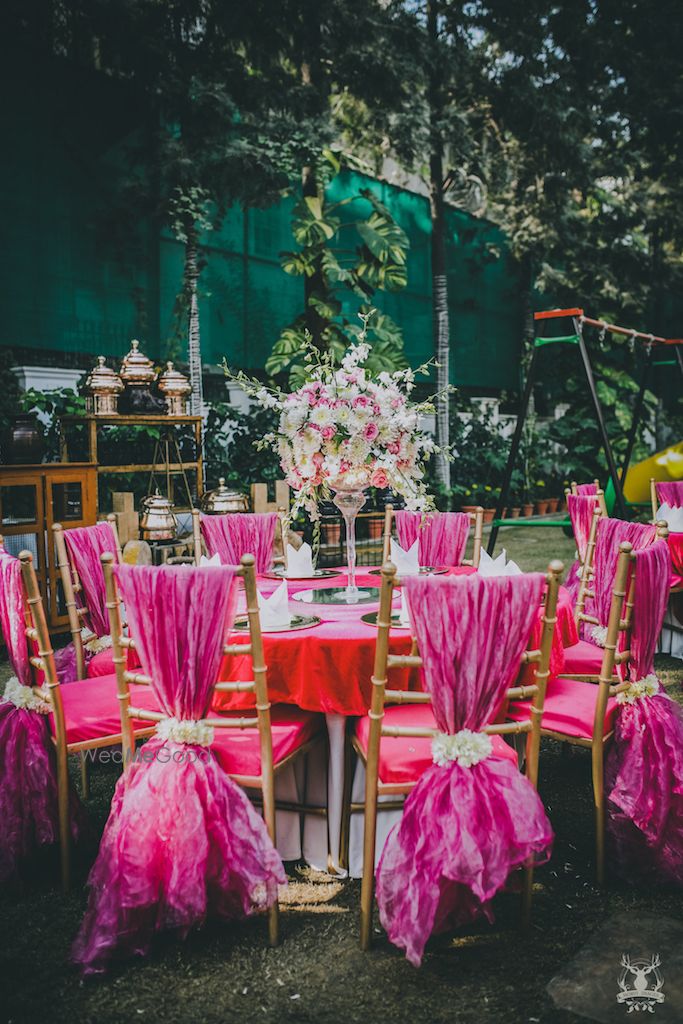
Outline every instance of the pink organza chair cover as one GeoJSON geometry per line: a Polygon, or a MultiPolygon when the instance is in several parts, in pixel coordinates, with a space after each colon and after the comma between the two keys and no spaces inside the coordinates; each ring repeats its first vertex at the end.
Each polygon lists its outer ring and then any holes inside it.
{"type": "Polygon", "coordinates": [[[654,656],[667,604],[669,592],[670,561],[667,543],[661,540],[636,553],[634,607],[630,641],[629,680],[635,683],[651,677],[655,693],[622,703],[615,724],[615,733],[606,764],[607,821],[620,871],[683,884],[683,709],[668,697],[654,675],[654,656]]]}
{"type": "Polygon", "coordinates": [[[577,494],[585,496],[592,495],[597,495],[598,488],[595,483],[588,483],[586,484],[581,484],[577,485],[577,494]]]}
{"type": "MultiPolygon", "coordinates": [[[[576,600],[580,586],[580,569],[585,559],[588,540],[594,510],[596,506],[597,493],[585,493],[577,495],[569,494],[567,498],[567,505],[579,557],[571,566],[564,586],[570,593],[573,603],[576,600]]],[[[593,487],[596,492],[595,485],[580,485],[587,487],[593,487]]]]}
{"type": "Polygon", "coordinates": [[[628,541],[636,551],[651,546],[656,537],[656,530],[654,526],[628,522],[618,519],[600,518],[597,529],[594,567],[595,615],[600,621],[602,627],[607,627],[620,544],[628,541]]]}
{"type": "MultiPolygon", "coordinates": [[[[55,757],[46,714],[21,705],[23,701],[30,702],[33,677],[24,625],[24,606],[21,565],[18,559],[0,549],[0,623],[10,662],[16,677],[8,686],[5,697],[0,700],[0,883],[15,875],[21,862],[42,845],[56,842],[59,836],[57,786],[55,757]]],[[[76,837],[79,830],[80,808],[74,795],[71,833],[76,837]]]]}
{"type": "Polygon", "coordinates": [[[670,481],[666,482],[657,482],[655,486],[658,500],[660,504],[666,503],[672,508],[676,508],[683,507],[683,481],[670,481]]]}
{"type": "MultiPolygon", "coordinates": [[[[482,914],[492,921],[491,899],[503,887],[511,871],[533,855],[547,860],[554,836],[537,792],[508,760],[488,757],[467,768],[454,761],[428,768],[405,802],[402,818],[389,835],[376,872],[380,918],[391,942],[404,949],[410,962],[419,966],[429,935],[469,922],[482,914]]],[[[519,672],[520,660],[537,617],[545,582],[540,573],[513,577],[483,578],[474,576],[430,579],[414,577],[404,581],[418,646],[424,661],[423,684],[431,695],[438,729],[450,735],[467,729],[477,733],[494,718],[508,688],[519,672]]]]}
{"type": "Polygon", "coordinates": [[[469,516],[465,513],[450,512],[442,513],[437,512],[424,516],[419,512],[399,510],[394,513],[398,542],[404,550],[408,550],[419,537],[418,557],[420,566],[459,566],[462,562],[468,537],[470,522],[469,516]]]}
{"type": "Polygon", "coordinates": [[[101,555],[108,552],[117,556],[118,546],[111,525],[107,522],[101,522],[92,526],[65,530],[64,537],[69,556],[81,583],[84,602],[88,609],[87,625],[98,638],[109,635],[109,626],[104,579],[101,562],[101,555]]]}
{"type": "Polygon", "coordinates": [[[218,554],[223,564],[238,564],[245,553],[255,555],[257,573],[266,573],[273,567],[273,545],[278,518],[277,513],[232,513],[232,514],[208,516],[204,514],[201,518],[201,529],[208,552],[210,556],[218,554]]]}
{"type": "MultiPolygon", "coordinates": [[[[277,897],[277,884],[285,881],[283,866],[261,819],[241,789],[224,773],[208,747],[195,742],[182,743],[155,735],[141,749],[141,755],[129,765],[117,785],[109,817],[89,882],[91,890],[87,912],[71,953],[85,974],[103,972],[112,956],[146,954],[155,933],[169,929],[183,936],[210,916],[229,919],[272,905],[277,897]]],[[[115,570],[144,673],[150,674],[160,709],[179,722],[195,722],[205,716],[235,609],[235,567],[135,567],[122,565],[115,570]]]]}

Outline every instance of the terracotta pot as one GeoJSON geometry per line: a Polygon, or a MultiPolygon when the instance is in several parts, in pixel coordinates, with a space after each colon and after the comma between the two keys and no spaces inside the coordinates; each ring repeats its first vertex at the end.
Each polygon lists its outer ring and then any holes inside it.
{"type": "Polygon", "coordinates": [[[547,513],[548,505],[547,500],[539,500],[541,501],[536,501],[535,505],[536,515],[543,515],[547,513]]]}
{"type": "Polygon", "coordinates": [[[559,498],[548,499],[548,511],[551,513],[557,513],[559,506],[559,498]]]}
{"type": "Polygon", "coordinates": [[[532,503],[526,503],[522,505],[522,513],[525,518],[530,517],[533,513],[534,507],[532,503]]]}
{"type": "Polygon", "coordinates": [[[490,524],[495,516],[495,507],[493,508],[484,508],[484,524],[490,524]]]}
{"type": "Polygon", "coordinates": [[[330,523],[328,524],[323,524],[322,528],[323,542],[329,545],[339,545],[341,540],[341,523],[330,523]]]}
{"type": "Polygon", "coordinates": [[[7,449],[8,461],[13,464],[35,464],[41,462],[44,451],[44,440],[43,429],[34,413],[18,414],[9,429],[7,449]]]}
{"type": "Polygon", "coordinates": [[[460,510],[465,513],[474,513],[478,506],[474,505],[461,505],[460,510]]]}
{"type": "Polygon", "coordinates": [[[369,538],[375,540],[382,538],[384,527],[384,520],[377,518],[368,519],[369,538]]]}
{"type": "Polygon", "coordinates": [[[520,517],[521,507],[513,507],[508,510],[509,516],[510,518],[515,519],[520,517]]]}

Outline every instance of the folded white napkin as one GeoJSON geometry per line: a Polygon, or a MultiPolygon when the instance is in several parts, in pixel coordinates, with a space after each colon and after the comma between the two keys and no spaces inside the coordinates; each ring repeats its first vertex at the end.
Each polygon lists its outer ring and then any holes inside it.
{"type": "Polygon", "coordinates": [[[312,558],[312,551],[311,546],[307,543],[303,543],[301,547],[297,550],[291,544],[287,544],[287,567],[285,575],[294,578],[314,577],[314,568],[312,558]]]}
{"type": "Polygon", "coordinates": [[[222,564],[218,552],[214,556],[208,557],[202,554],[200,557],[200,566],[219,566],[222,564]]]}
{"type": "Polygon", "coordinates": [[[391,537],[390,544],[390,558],[393,564],[397,566],[398,576],[415,575],[419,573],[419,559],[418,555],[419,537],[407,552],[391,537]]]}
{"type": "Polygon", "coordinates": [[[481,553],[478,571],[481,576],[485,577],[508,576],[519,575],[523,572],[513,560],[506,563],[506,551],[504,548],[498,557],[494,559],[490,557],[486,551],[482,550],[481,553]]]}
{"type": "Polygon", "coordinates": [[[262,630],[266,631],[289,626],[291,619],[289,608],[289,602],[287,582],[283,581],[269,597],[264,597],[259,591],[257,595],[262,630]]]}
{"type": "Polygon", "coordinates": [[[399,624],[403,627],[410,627],[411,624],[409,615],[408,602],[405,593],[401,592],[400,598],[399,617],[399,624]]]}
{"type": "Polygon", "coordinates": [[[675,533],[679,533],[683,532],[683,508],[672,508],[666,502],[658,509],[656,517],[657,521],[663,520],[667,522],[670,532],[675,533]]]}

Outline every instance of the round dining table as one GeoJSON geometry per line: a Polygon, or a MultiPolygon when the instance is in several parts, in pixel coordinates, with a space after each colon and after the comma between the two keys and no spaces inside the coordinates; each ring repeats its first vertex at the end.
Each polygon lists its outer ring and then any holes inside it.
{"type": "MultiPolygon", "coordinates": [[[[304,859],[315,868],[343,873],[339,860],[345,763],[345,739],[349,718],[365,715],[370,706],[377,628],[362,617],[378,610],[381,577],[367,568],[356,574],[356,584],[360,590],[374,589],[373,599],[359,604],[322,603],[318,593],[347,586],[347,574],[342,570],[334,577],[287,580],[291,616],[311,616],[320,621],[306,628],[274,632],[262,631],[270,702],[289,704],[324,715],[327,731],[327,750],[322,742],[308,756],[306,804],[326,809],[326,815],[306,815],[302,843],[298,816],[291,812],[278,812],[278,847],[284,860],[304,859]],[[296,600],[296,595],[305,595],[306,600],[296,600]]],[[[570,594],[560,587],[551,669],[554,675],[563,669],[563,650],[578,641],[570,594]]],[[[303,785],[294,765],[276,778],[276,795],[282,800],[299,802],[303,785]]],[[[219,676],[225,680],[246,680],[253,677],[250,656],[240,655],[225,658],[219,676]]],[[[253,693],[217,694],[212,709],[218,713],[247,708],[254,705],[253,693]]],[[[392,689],[421,689],[420,669],[392,669],[390,681],[392,689]]],[[[391,628],[389,646],[391,654],[409,654],[412,642],[410,628],[391,628]]],[[[258,578],[258,590],[266,598],[282,585],[282,579],[265,574],[258,578]]],[[[353,843],[350,874],[359,876],[360,841],[353,843]]],[[[528,644],[535,648],[540,640],[542,607],[537,624],[528,644]]],[[[476,572],[471,566],[448,569],[448,575],[459,576],[476,572]]],[[[525,684],[533,681],[533,664],[522,669],[525,684]]],[[[234,632],[231,643],[244,643],[246,631],[234,632]]],[[[394,612],[399,608],[398,587],[394,599],[394,612]]],[[[244,613],[243,597],[236,616],[244,613]]]]}

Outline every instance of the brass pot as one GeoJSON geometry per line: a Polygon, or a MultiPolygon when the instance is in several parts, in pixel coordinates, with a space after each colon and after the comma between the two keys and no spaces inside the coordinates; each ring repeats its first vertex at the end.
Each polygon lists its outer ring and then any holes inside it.
{"type": "Polygon", "coordinates": [[[131,349],[121,362],[120,377],[126,386],[149,386],[154,382],[156,375],[152,361],[139,350],[139,341],[134,339],[131,343],[131,349]]]}
{"type": "Polygon", "coordinates": [[[158,389],[165,399],[169,415],[185,415],[187,410],[187,397],[191,392],[191,386],[188,379],[174,368],[173,362],[169,361],[166,369],[160,376],[158,382],[158,389]]]}
{"type": "Polygon", "coordinates": [[[225,478],[219,478],[219,485],[217,489],[205,493],[201,502],[201,510],[207,514],[221,514],[241,512],[247,512],[249,508],[247,495],[228,489],[225,485],[225,478]]]}
{"type": "Polygon", "coordinates": [[[105,357],[98,356],[98,364],[90,373],[85,381],[86,403],[86,410],[97,415],[111,415],[117,413],[118,396],[123,390],[124,386],[118,374],[110,368],[105,365],[105,357]]]}
{"type": "Polygon", "coordinates": [[[147,496],[141,503],[142,516],[140,522],[141,536],[146,540],[170,540],[176,537],[178,526],[177,519],[173,511],[174,507],[168,498],[161,495],[157,489],[156,494],[147,496]]]}

